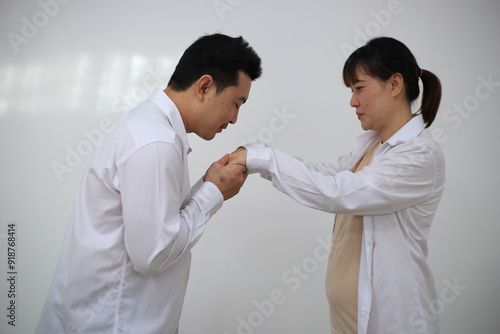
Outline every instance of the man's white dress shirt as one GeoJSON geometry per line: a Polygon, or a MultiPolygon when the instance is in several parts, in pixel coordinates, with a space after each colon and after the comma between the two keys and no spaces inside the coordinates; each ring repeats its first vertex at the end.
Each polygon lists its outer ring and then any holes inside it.
{"type": "Polygon", "coordinates": [[[312,165],[260,143],[247,144],[247,167],[250,173],[257,173],[271,181],[275,187],[301,204],[327,212],[363,216],[363,232],[358,287],[358,334],[399,334],[438,333],[438,322],[436,308],[437,298],[434,281],[427,259],[428,250],[427,245],[431,224],[443,192],[445,179],[445,169],[444,156],[439,146],[424,127],[422,116],[418,114],[381,146],[370,165],[355,174],[350,171],[376,141],[380,141],[379,134],[371,130],[359,136],[353,151],[333,162],[312,165]]]}
{"type": "Polygon", "coordinates": [[[208,220],[223,205],[223,196],[214,184],[200,180],[192,189],[189,180],[187,158],[190,149],[184,124],[175,105],[163,91],[157,89],[149,99],[127,113],[118,121],[91,155],[84,170],[70,221],[66,233],[56,271],[36,330],[36,334],[86,333],[175,334],[177,330],[188,279],[191,259],[190,250],[200,237],[208,220]]]}

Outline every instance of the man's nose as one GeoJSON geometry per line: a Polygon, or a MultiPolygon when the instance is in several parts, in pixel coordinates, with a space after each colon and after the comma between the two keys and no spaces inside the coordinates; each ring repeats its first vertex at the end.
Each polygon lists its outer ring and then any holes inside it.
{"type": "Polygon", "coordinates": [[[239,111],[235,111],[233,115],[233,116],[229,122],[229,123],[234,124],[237,122],[237,118],[238,118],[239,111]]]}

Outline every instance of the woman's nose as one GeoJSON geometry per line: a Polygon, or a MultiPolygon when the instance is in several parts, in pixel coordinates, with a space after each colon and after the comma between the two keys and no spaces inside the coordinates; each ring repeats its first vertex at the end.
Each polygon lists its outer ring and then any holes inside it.
{"type": "Polygon", "coordinates": [[[355,108],[359,106],[359,102],[357,98],[354,93],[353,93],[350,100],[350,106],[354,108],[355,108]]]}

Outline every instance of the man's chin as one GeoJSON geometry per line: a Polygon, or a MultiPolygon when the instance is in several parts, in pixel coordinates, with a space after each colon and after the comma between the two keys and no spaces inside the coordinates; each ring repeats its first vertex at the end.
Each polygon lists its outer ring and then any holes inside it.
{"type": "Polygon", "coordinates": [[[219,130],[219,132],[211,134],[199,135],[199,137],[207,141],[209,141],[215,138],[216,134],[221,132],[219,130]]]}
{"type": "Polygon", "coordinates": [[[198,136],[199,137],[203,139],[208,141],[214,139],[218,133],[220,133],[224,130],[222,129],[224,128],[220,127],[216,130],[200,132],[195,132],[198,136]]]}

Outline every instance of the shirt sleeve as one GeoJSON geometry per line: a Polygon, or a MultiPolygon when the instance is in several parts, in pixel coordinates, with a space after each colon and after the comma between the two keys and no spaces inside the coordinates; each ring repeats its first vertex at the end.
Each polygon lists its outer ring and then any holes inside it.
{"type": "Polygon", "coordinates": [[[173,143],[156,142],[141,148],[128,158],[121,169],[120,182],[125,243],[128,254],[136,270],[144,275],[151,275],[163,271],[174,263],[197,242],[204,230],[205,224],[222,205],[223,201],[223,196],[214,184],[201,180],[188,191],[188,199],[182,198],[185,174],[182,152],[173,143]]]}
{"type": "Polygon", "coordinates": [[[392,148],[381,157],[361,171],[354,173],[341,167],[342,158],[333,163],[309,164],[273,148],[261,143],[255,143],[244,146],[247,150],[247,167],[250,173],[259,173],[262,177],[271,181],[274,187],[291,197],[300,204],[326,212],[359,215],[378,215],[392,213],[420,202],[432,197],[443,183],[441,178],[443,165],[441,155],[430,147],[413,143],[402,144],[392,148]]]}

